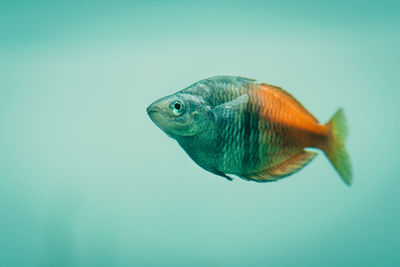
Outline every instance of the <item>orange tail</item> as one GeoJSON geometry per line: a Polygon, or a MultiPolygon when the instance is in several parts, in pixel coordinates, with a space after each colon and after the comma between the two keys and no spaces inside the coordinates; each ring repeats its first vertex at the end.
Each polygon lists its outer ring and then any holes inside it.
{"type": "Polygon", "coordinates": [[[349,156],[346,151],[344,144],[347,136],[347,128],[346,121],[344,115],[343,109],[339,109],[334,115],[328,123],[326,124],[329,134],[328,142],[324,146],[323,150],[328,158],[335,168],[343,180],[347,185],[351,185],[352,181],[352,169],[350,160],[349,156]]]}

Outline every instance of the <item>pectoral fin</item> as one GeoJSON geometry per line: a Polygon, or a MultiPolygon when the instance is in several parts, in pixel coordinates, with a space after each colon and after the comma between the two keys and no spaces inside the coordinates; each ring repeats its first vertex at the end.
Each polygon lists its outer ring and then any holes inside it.
{"type": "Polygon", "coordinates": [[[263,182],[274,181],[292,174],[298,171],[306,165],[315,157],[317,153],[303,150],[303,151],[282,162],[261,171],[253,173],[238,175],[242,178],[247,180],[251,180],[259,182],[263,182]]]}
{"type": "Polygon", "coordinates": [[[231,121],[235,119],[238,115],[239,114],[246,109],[247,104],[249,100],[249,96],[248,94],[244,94],[228,102],[226,102],[215,107],[212,111],[215,115],[217,119],[218,118],[222,119],[226,121],[231,121]]]}

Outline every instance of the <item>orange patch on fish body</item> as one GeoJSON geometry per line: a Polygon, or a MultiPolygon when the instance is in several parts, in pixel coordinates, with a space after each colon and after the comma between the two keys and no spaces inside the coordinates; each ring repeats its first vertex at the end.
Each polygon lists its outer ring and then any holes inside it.
{"type": "Polygon", "coordinates": [[[261,128],[267,120],[271,129],[281,133],[285,139],[292,139],[296,140],[300,147],[316,147],[321,148],[329,133],[324,125],[319,124],[316,118],[309,112],[292,96],[280,88],[271,85],[260,83],[262,84],[255,84],[249,91],[250,100],[251,104],[256,106],[260,117],[261,128]]]}

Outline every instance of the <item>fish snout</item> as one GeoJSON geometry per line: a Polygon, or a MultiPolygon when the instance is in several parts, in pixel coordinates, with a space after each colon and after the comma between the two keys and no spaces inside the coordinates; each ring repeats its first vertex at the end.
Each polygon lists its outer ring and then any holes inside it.
{"type": "Polygon", "coordinates": [[[153,122],[159,126],[162,124],[165,119],[165,113],[161,102],[158,100],[149,105],[146,110],[148,115],[153,122]]]}
{"type": "Polygon", "coordinates": [[[157,114],[165,113],[165,112],[168,108],[170,100],[169,101],[169,97],[165,97],[155,101],[148,106],[146,110],[149,116],[152,117],[152,115],[157,114]]]}
{"type": "Polygon", "coordinates": [[[148,114],[149,115],[154,112],[161,111],[159,107],[158,106],[154,106],[152,103],[150,106],[148,106],[146,110],[148,114]]]}

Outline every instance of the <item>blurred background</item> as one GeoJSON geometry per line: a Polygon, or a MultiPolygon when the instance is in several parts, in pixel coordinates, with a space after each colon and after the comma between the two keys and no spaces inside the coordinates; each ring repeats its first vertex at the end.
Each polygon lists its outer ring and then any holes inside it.
{"type": "Polygon", "coordinates": [[[397,1],[198,1],[68,1],[64,3],[51,1],[2,1],[0,12],[0,266],[399,266],[400,182],[398,162],[400,58],[400,6],[397,1]],[[145,109],[152,101],[182,89],[199,80],[213,75],[239,75],[281,86],[290,92],[322,122],[327,121],[339,107],[344,107],[350,130],[347,146],[353,162],[354,182],[352,188],[345,185],[322,153],[300,173],[275,183],[260,184],[236,179],[232,182],[206,172],[195,164],[176,143],[155,126],[147,116],[145,109]]]}

